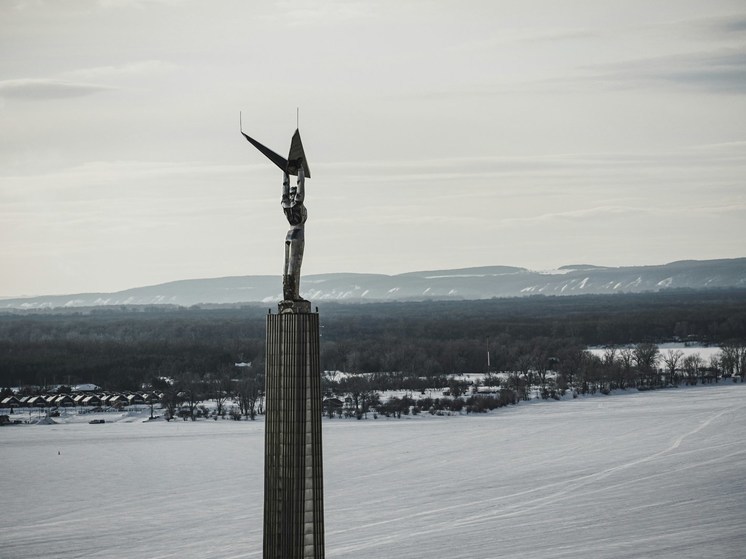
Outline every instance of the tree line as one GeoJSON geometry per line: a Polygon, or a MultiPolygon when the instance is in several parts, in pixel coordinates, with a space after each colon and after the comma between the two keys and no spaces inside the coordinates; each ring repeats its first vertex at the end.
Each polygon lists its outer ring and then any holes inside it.
{"type": "Polygon", "coordinates": [[[409,413],[474,412],[482,412],[532,398],[560,399],[569,392],[575,397],[580,394],[608,393],[620,389],[650,390],[659,388],[720,382],[728,378],[741,379],[746,371],[746,342],[734,340],[722,343],[719,351],[706,361],[697,352],[686,355],[679,349],[660,350],[656,344],[647,342],[622,347],[608,346],[601,357],[589,352],[583,347],[570,344],[565,346],[548,338],[535,338],[525,345],[515,345],[516,352],[473,382],[456,375],[440,375],[428,378],[408,375],[403,373],[325,375],[323,386],[328,396],[347,397],[346,407],[336,410],[339,415],[361,418],[370,411],[400,417],[409,413]],[[428,389],[441,389],[444,397],[394,398],[382,403],[378,392],[389,390],[426,394],[428,389]]]}
{"type": "MultiPolygon", "coordinates": [[[[562,374],[574,379],[593,374],[589,386],[629,384],[623,374],[631,374],[619,349],[613,361],[622,360],[623,373],[582,351],[589,345],[618,346],[695,338],[706,343],[738,343],[746,339],[746,290],[681,291],[673,290],[659,293],[501,299],[478,301],[444,301],[349,304],[325,303],[321,306],[321,368],[375,376],[380,386],[412,386],[437,383],[451,373],[483,371],[517,371],[515,383],[527,382],[529,373],[542,381],[548,370],[564,370],[562,374]]],[[[94,383],[108,390],[136,390],[157,378],[208,377],[239,362],[251,362],[255,370],[263,370],[267,306],[247,305],[206,308],[150,307],[127,307],[0,313],[0,386],[94,383]]]]}

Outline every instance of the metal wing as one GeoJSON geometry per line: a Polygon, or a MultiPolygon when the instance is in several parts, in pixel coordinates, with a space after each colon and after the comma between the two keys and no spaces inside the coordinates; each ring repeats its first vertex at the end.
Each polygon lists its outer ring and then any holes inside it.
{"type": "Polygon", "coordinates": [[[259,142],[250,137],[246,133],[241,132],[243,136],[263,154],[280,168],[281,170],[286,171],[288,168],[288,160],[287,160],[275,152],[265,146],[259,142]]]}
{"type": "Polygon", "coordinates": [[[304,175],[307,179],[311,177],[310,171],[303,147],[299,131],[297,128],[292,138],[288,158],[288,174],[293,175],[297,175],[298,169],[298,160],[302,160],[302,163],[304,171],[304,175]]]}

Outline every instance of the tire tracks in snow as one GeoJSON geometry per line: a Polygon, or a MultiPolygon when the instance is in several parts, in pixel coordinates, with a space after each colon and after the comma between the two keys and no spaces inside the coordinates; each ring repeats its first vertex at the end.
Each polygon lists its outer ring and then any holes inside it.
{"type": "MultiPolygon", "coordinates": [[[[639,458],[569,480],[563,480],[508,494],[414,512],[366,524],[365,529],[389,525],[397,526],[405,520],[420,519],[431,517],[438,517],[444,519],[434,522],[428,521],[426,529],[403,532],[407,537],[437,533],[446,527],[450,530],[462,528],[490,521],[527,514],[563,499],[572,497],[580,490],[623,471],[667,457],[679,449],[684,441],[700,432],[725,415],[737,410],[740,406],[732,406],[711,414],[694,428],[674,438],[666,448],[639,458]],[[519,500],[515,504],[454,519],[451,513],[480,506],[494,505],[503,502],[519,500]],[[527,500],[523,498],[539,493],[544,495],[527,500]]],[[[738,450],[731,453],[707,460],[681,466],[677,470],[684,470],[720,461],[738,454],[746,454],[746,450],[738,450]]],[[[367,542],[358,540],[357,545],[345,546],[345,553],[367,548],[371,545],[381,545],[380,536],[376,542],[367,542]]],[[[346,533],[360,531],[359,527],[328,531],[332,537],[346,533]]],[[[395,529],[385,539],[393,544],[399,537],[399,531],[395,529]]],[[[667,470],[638,480],[654,477],[658,475],[670,475],[671,471],[667,470]]],[[[592,492],[607,490],[610,486],[594,488],[592,492]]],[[[613,485],[623,485],[630,482],[626,480],[613,485]]],[[[334,555],[341,550],[335,549],[334,555]]]]}

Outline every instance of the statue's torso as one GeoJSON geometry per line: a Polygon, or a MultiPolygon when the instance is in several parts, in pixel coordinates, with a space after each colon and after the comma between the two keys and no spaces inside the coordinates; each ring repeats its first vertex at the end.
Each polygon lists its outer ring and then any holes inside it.
{"type": "Polygon", "coordinates": [[[293,227],[302,227],[305,223],[307,219],[307,210],[303,204],[294,204],[287,206],[283,205],[283,210],[289,223],[293,227]]]}

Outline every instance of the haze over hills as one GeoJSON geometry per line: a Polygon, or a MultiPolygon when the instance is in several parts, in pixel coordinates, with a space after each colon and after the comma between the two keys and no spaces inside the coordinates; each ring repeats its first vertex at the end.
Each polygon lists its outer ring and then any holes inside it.
{"type": "MultiPolygon", "coordinates": [[[[334,273],[304,276],[301,285],[301,295],[310,301],[367,302],[406,300],[410,301],[455,299],[468,300],[536,295],[565,295],[651,292],[670,289],[746,288],[746,258],[698,261],[680,261],[662,265],[622,267],[604,267],[589,265],[568,265],[552,271],[533,271],[523,268],[504,266],[493,266],[446,270],[421,271],[394,275],[345,273],[334,273]]],[[[279,276],[259,275],[203,279],[184,280],[108,293],[93,293],[41,296],[0,300],[0,309],[36,309],[66,307],[86,307],[110,305],[170,305],[189,306],[201,304],[273,303],[281,299],[281,280],[279,276]]]]}

